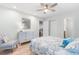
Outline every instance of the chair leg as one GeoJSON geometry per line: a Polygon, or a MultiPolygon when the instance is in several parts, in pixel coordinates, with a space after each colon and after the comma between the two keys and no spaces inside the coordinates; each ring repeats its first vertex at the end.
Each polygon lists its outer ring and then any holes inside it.
{"type": "Polygon", "coordinates": [[[13,53],[15,50],[15,48],[11,49],[12,51],[13,53]]]}
{"type": "Polygon", "coordinates": [[[19,43],[16,45],[16,49],[17,48],[22,45],[19,43]]]}
{"type": "Polygon", "coordinates": [[[18,44],[17,43],[16,48],[18,48],[18,44]]]}

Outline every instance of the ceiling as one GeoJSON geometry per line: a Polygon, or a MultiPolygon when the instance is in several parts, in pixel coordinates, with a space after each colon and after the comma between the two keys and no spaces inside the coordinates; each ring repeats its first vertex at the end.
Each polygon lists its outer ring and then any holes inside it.
{"type": "Polygon", "coordinates": [[[45,17],[50,17],[57,16],[62,14],[62,15],[66,13],[78,11],[79,9],[79,3],[57,3],[59,4],[55,7],[53,7],[57,10],[55,12],[51,12],[51,11],[46,14],[45,14],[41,11],[37,11],[37,9],[41,8],[40,3],[0,3],[0,5],[8,8],[22,12],[28,14],[40,17],[44,18],[45,17]]]}

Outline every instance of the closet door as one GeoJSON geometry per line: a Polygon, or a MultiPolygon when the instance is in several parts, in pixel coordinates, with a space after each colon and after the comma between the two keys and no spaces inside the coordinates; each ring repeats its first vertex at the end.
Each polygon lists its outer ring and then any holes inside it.
{"type": "Polygon", "coordinates": [[[65,20],[67,20],[67,37],[72,37],[73,35],[73,28],[74,30],[73,25],[73,19],[69,18],[65,20]]]}
{"type": "Polygon", "coordinates": [[[58,30],[57,25],[57,21],[51,21],[49,22],[50,26],[49,24],[50,30],[50,36],[57,37],[58,35],[58,30]]]}
{"type": "Polygon", "coordinates": [[[49,21],[47,20],[43,22],[43,36],[49,36],[49,21]]]}

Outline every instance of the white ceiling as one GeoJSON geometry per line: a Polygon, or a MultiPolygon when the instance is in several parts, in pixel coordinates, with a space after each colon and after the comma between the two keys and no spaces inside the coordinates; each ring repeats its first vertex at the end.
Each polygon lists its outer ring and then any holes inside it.
{"type": "Polygon", "coordinates": [[[37,9],[41,8],[40,3],[0,3],[0,5],[5,7],[10,8],[14,10],[20,11],[24,13],[36,16],[41,17],[52,17],[50,16],[54,17],[52,16],[57,16],[61,14],[72,12],[78,11],[79,9],[79,3],[57,3],[59,4],[55,7],[53,7],[57,10],[54,12],[49,12],[46,14],[45,14],[41,11],[37,11],[37,9]],[[16,6],[16,8],[15,9],[12,7],[16,6]]]}

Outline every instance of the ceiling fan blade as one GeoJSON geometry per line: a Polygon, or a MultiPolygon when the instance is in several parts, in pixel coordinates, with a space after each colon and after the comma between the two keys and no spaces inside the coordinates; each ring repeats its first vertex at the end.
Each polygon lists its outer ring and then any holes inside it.
{"type": "Polygon", "coordinates": [[[40,3],[42,7],[43,6],[46,5],[44,3],[40,3]]]}
{"type": "Polygon", "coordinates": [[[57,4],[58,3],[54,3],[54,4],[49,7],[55,7],[57,4]]]}
{"type": "Polygon", "coordinates": [[[47,4],[45,6],[48,10],[48,4],[47,4]]]}
{"type": "Polygon", "coordinates": [[[55,12],[57,10],[51,9],[52,12],[55,12]]]}
{"type": "Polygon", "coordinates": [[[43,11],[43,9],[37,9],[37,11],[43,11]]]}

